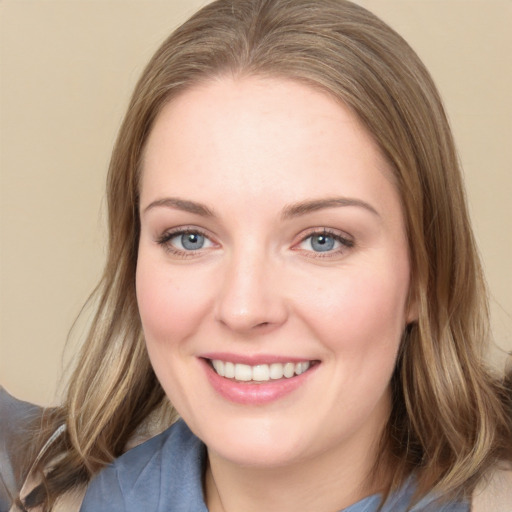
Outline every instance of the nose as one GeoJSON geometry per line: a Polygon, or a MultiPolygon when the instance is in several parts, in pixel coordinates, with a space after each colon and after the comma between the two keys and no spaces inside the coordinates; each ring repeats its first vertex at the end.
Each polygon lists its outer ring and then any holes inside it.
{"type": "Polygon", "coordinates": [[[240,333],[250,334],[270,332],[286,322],[288,314],[287,302],[285,298],[282,284],[283,278],[280,266],[255,250],[249,250],[232,256],[229,261],[225,262],[225,270],[221,278],[220,292],[217,297],[215,310],[216,320],[231,330],[240,333]]]}

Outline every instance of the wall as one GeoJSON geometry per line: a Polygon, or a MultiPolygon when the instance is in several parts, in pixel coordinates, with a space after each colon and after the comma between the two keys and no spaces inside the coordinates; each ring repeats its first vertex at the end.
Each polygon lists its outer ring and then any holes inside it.
{"type": "MultiPolygon", "coordinates": [[[[0,383],[19,398],[45,404],[57,402],[61,372],[77,344],[72,342],[62,357],[68,331],[99,276],[104,255],[104,181],[110,151],[133,85],[148,58],[167,34],[205,1],[193,0],[102,0],[0,0],[0,383]]],[[[512,62],[512,1],[506,0],[360,0],[399,31],[419,53],[431,71],[446,102],[465,170],[471,211],[492,294],[493,324],[498,345],[512,350],[512,271],[510,261],[512,250],[512,220],[510,198],[512,191],[512,62]]]]}

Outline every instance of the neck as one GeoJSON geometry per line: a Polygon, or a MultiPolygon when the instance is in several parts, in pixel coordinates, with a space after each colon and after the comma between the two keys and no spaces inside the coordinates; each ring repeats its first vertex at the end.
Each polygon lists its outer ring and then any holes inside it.
{"type": "Polygon", "coordinates": [[[312,512],[335,511],[343,509],[370,495],[377,493],[386,485],[386,479],[381,476],[386,471],[381,471],[380,476],[371,477],[378,450],[376,443],[372,443],[371,447],[357,453],[348,449],[332,450],[312,459],[299,460],[284,467],[255,467],[234,465],[209,450],[208,457],[208,464],[205,476],[205,494],[209,512],[230,512],[235,511],[254,512],[264,510],[268,512],[312,512]]]}

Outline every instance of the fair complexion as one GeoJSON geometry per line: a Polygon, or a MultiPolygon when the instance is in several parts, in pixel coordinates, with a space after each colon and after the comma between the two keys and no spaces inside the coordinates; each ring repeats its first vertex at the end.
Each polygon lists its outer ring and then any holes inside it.
{"type": "Polygon", "coordinates": [[[414,314],[407,306],[409,286],[408,248],[400,202],[387,165],[369,134],[349,109],[313,88],[289,80],[224,77],[190,89],[168,103],[159,115],[149,137],[143,161],[140,202],[141,231],[137,271],[137,298],[150,359],[164,390],[192,431],[204,441],[209,451],[204,493],[211,512],[290,511],[318,512],[338,510],[379,489],[365,484],[375,460],[377,445],[390,412],[390,382],[403,330],[414,314]]]}

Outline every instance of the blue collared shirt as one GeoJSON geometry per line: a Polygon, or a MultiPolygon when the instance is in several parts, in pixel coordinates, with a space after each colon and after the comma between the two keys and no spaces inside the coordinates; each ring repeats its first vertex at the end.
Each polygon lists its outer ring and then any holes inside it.
{"type": "MultiPolygon", "coordinates": [[[[161,434],[125,453],[102,471],[90,483],[80,512],[208,512],[203,496],[202,483],[203,470],[206,458],[206,447],[189,429],[181,419],[161,434]]],[[[407,512],[414,489],[410,482],[400,491],[393,494],[383,508],[381,512],[407,512]]],[[[434,504],[432,498],[426,498],[412,508],[409,512],[469,512],[469,506],[465,503],[446,503],[442,505],[434,504]]],[[[380,503],[380,495],[372,495],[345,509],[341,512],[376,512],[380,503]]]]}

